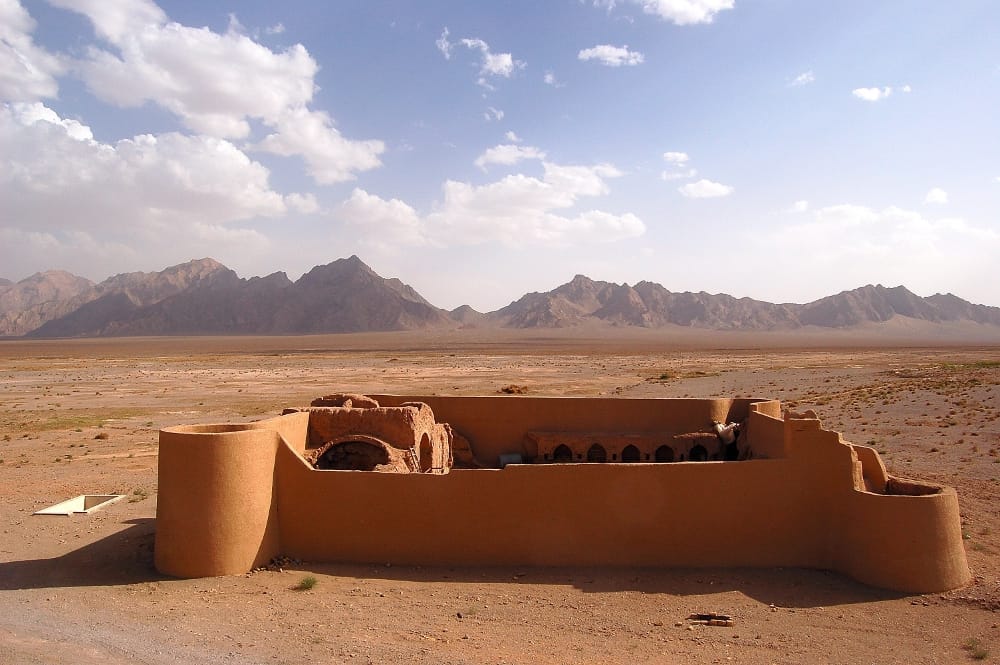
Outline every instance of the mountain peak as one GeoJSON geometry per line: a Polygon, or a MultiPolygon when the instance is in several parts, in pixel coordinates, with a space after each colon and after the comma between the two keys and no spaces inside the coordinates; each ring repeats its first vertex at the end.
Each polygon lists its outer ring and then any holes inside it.
{"type": "Polygon", "coordinates": [[[283,272],[245,279],[209,256],[152,272],[122,273],[97,284],[60,270],[45,271],[0,289],[0,335],[73,336],[265,333],[294,334],[404,330],[434,327],[472,327],[557,328],[600,325],[657,328],[672,326],[722,330],[790,330],[807,325],[836,328],[881,324],[897,317],[930,323],[969,322],[1000,327],[1000,308],[972,304],[948,293],[922,298],[904,287],[869,284],[804,304],[779,304],[704,292],[672,293],[656,282],[640,281],[633,286],[594,280],[581,273],[550,291],[529,293],[502,309],[483,314],[466,305],[449,312],[437,308],[399,279],[381,277],[356,254],[314,267],[293,283],[283,272]]]}

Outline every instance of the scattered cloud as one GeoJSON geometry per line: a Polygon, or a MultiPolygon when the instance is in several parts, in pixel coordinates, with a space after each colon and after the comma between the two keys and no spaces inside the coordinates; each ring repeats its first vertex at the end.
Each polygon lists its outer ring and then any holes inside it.
{"type": "MultiPolygon", "coordinates": [[[[515,71],[526,67],[526,63],[513,57],[511,53],[495,53],[491,51],[487,42],[479,38],[462,38],[457,43],[473,51],[479,51],[481,58],[479,76],[477,80],[477,84],[489,90],[496,90],[490,81],[497,78],[510,78],[515,71]]],[[[448,28],[444,27],[441,35],[435,42],[437,48],[442,53],[446,60],[450,60],[453,54],[456,43],[449,40],[450,33],[448,28]]]]}
{"type": "Polygon", "coordinates": [[[504,111],[491,106],[486,109],[483,115],[486,121],[501,121],[505,115],[504,111]]]}
{"type": "Polygon", "coordinates": [[[564,83],[558,80],[553,71],[549,70],[546,70],[543,77],[543,81],[548,85],[556,88],[560,88],[565,87],[564,83]]]}
{"type": "Polygon", "coordinates": [[[797,87],[807,85],[813,83],[815,80],[815,76],[812,70],[808,70],[798,75],[790,81],[788,85],[792,87],[797,87]]]}
{"type": "Polygon", "coordinates": [[[286,29],[283,23],[280,22],[271,26],[265,27],[264,33],[269,35],[282,34],[286,31],[286,29]]]}
{"type": "Polygon", "coordinates": [[[0,4],[0,101],[27,102],[56,97],[58,90],[57,76],[65,72],[65,67],[60,58],[35,44],[31,35],[37,24],[17,0],[2,0],[0,4]]]}
{"type": "Polygon", "coordinates": [[[444,27],[441,36],[435,42],[437,48],[442,53],[446,60],[451,58],[453,48],[453,44],[448,39],[450,33],[448,28],[444,27]]]}
{"type": "Polygon", "coordinates": [[[773,233],[757,236],[750,242],[760,242],[774,259],[774,271],[800,274],[813,288],[833,292],[847,284],[883,283],[889,285],[902,284],[919,293],[932,293],[950,290],[960,294],[982,291],[981,284],[993,283],[993,257],[1000,255],[1000,232],[994,229],[975,226],[964,219],[951,217],[936,218],[895,206],[878,209],[856,204],[840,204],[817,209],[809,214],[806,220],[778,228],[773,233]],[[803,265],[797,257],[809,255],[809,262],[803,265]]]}
{"type": "Polygon", "coordinates": [[[789,212],[796,213],[803,213],[809,211],[809,202],[806,200],[799,200],[794,202],[790,208],[789,207],[789,212]]]}
{"type": "Polygon", "coordinates": [[[481,169],[486,171],[486,166],[490,164],[513,165],[523,160],[530,159],[543,160],[546,156],[545,152],[533,146],[522,146],[514,144],[502,144],[488,149],[474,161],[475,165],[481,169]]]}
{"type": "Polygon", "coordinates": [[[596,210],[568,214],[564,212],[577,206],[580,198],[606,195],[609,191],[606,180],[623,175],[615,167],[605,164],[590,166],[566,166],[543,162],[544,174],[540,179],[516,173],[497,181],[480,186],[449,180],[443,184],[443,198],[430,213],[420,216],[409,205],[397,200],[386,200],[358,189],[344,206],[350,211],[353,224],[378,229],[384,225],[408,229],[399,242],[428,243],[438,246],[471,245],[496,243],[517,247],[532,245],[551,246],[612,241],[643,235],[645,224],[632,213],[617,214],[596,210]]]}
{"type": "Polygon", "coordinates": [[[640,64],[644,61],[644,57],[642,53],[629,50],[627,45],[620,47],[604,44],[581,50],[578,52],[578,60],[585,61],[595,60],[601,64],[612,67],[629,66],[634,66],[640,64]]]}
{"type": "Polygon", "coordinates": [[[480,50],[482,57],[482,61],[480,73],[483,75],[509,78],[514,71],[525,66],[524,62],[514,59],[510,53],[492,53],[487,43],[481,39],[475,38],[467,38],[460,41],[467,48],[480,50]]]}
{"type": "Polygon", "coordinates": [[[879,88],[875,87],[868,87],[866,88],[857,88],[852,90],[852,94],[859,99],[870,102],[875,102],[889,97],[892,93],[892,88],[890,87],[879,88]]]}
{"type": "Polygon", "coordinates": [[[403,201],[394,198],[387,200],[371,194],[361,189],[357,188],[352,191],[351,197],[342,203],[339,210],[339,216],[349,225],[357,229],[364,244],[385,248],[391,246],[421,246],[429,243],[424,224],[415,210],[403,201]]]}
{"type": "MultiPolygon", "coordinates": [[[[857,88],[852,90],[852,94],[859,99],[870,102],[876,102],[887,98],[893,94],[894,88],[890,86],[881,88],[875,87],[857,88]]],[[[901,92],[905,93],[909,93],[913,90],[910,85],[905,85],[897,89],[901,92]]]]}
{"type": "Polygon", "coordinates": [[[380,166],[379,156],[384,150],[384,143],[376,140],[364,141],[345,140],[333,124],[332,120],[325,111],[311,111],[301,107],[284,113],[274,127],[277,131],[267,136],[254,147],[259,150],[283,156],[301,156],[305,161],[308,173],[318,184],[331,184],[352,180],[356,171],[367,170],[380,166]]]}
{"type": "Polygon", "coordinates": [[[693,178],[697,175],[697,170],[693,168],[686,168],[690,159],[688,154],[684,152],[668,151],[663,154],[663,159],[668,165],[670,169],[662,171],[660,176],[662,180],[669,181],[693,178]]]}
{"type": "MultiPolygon", "coordinates": [[[[680,26],[696,24],[711,23],[718,12],[734,8],[735,0],[624,0],[632,4],[639,5],[646,14],[655,15],[662,19],[680,26]]],[[[618,0],[594,0],[594,6],[606,8],[609,13],[618,5],[618,0]]]]}
{"type": "Polygon", "coordinates": [[[929,204],[948,204],[948,195],[946,191],[937,187],[932,187],[927,193],[924,199],[924,203],[929,204]]]}
{"type": "Polygon", "coordinates": [[[505,138],[512,143],[519,143],[523,141],[515,132],[511,131],[507,131],[505,134],[505,138]]]}
{"type": "Polygon", "coordinates": [[[693,183],[689,183],[678,188],[678,191],[684,196],[690,198],[711,198],[726,197],[733,193],[734,187],[722,184],[706,179],[702,179],[693,183]]]}
{"type": "Polygon", "coordinates": [[[250,120],[258,120],[273,131],[257,147],[277,154],[302,156],[318,183],[326,184],[353,179],[356,172],[381,166],[378,157],[385,149],[381,140],[355,141],[341,136],[327,113],[308,109],[316,88],[317,63],[300,43],[276,53],[242,33],[242,27],[234,15],[225,34],[172,22],[158,6],[148,0],[114,2],[51,0],[52,4],[87,16],[98,35],[113,48],[90,47],[74,66],[93,94],[103,101],[122,107],[138,107],[150,101],[172,112],[192,131],[220,139],[243,139],[250,135],[250,120]]]}

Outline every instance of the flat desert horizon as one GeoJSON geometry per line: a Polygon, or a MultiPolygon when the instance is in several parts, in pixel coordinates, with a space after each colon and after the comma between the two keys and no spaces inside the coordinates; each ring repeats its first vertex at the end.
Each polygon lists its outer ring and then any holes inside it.
{"type": "Polygon", "coordinates": [[[0,342],[0,498],[0,607],[0,663],[299,663],[303,662],[524,663],[803,663],[807,662],[954,663],[996,658],[1000,645],[1000,507],[995,499],[1000,478],[1000,344],[934,338],[923,329],[887,338],[882,330],[775,333],[737,333],[600,328],[534,331],[470,330],[275,337],[113,338],[0,342]],[[331,392],[469,395],[496,395],[513,383],[534,396],[681,397],[743,396],[780,399],[788,409],[814,409],[826,428],[841,432],[846,440],[876,447],[892,474],[956,487],[973,583],[964,588],[941,594],[909,595],[867,587],[832,572],[794,569],[473,568],[288,562],[282,568],[237,576],[182,581],[158,574],[151,563],[155,535],[157,431],[177,424],[244,421],[271,416],[331,392]],[[82,493],[121,493],[129,497],[94,514],[69,517],[33,516],[33,512],[82,493]],[[732,614],[733,627],[687,626],[685,618],[696,611],[732,614]],[[306,575],[317,581],[307,592],[294,589],[306,575]]]}

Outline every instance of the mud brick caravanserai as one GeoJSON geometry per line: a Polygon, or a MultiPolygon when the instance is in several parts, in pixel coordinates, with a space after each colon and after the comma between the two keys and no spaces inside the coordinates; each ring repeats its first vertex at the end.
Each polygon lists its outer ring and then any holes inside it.
{"type": "Polygon", "coordinates": [[[958,501],[954,489],[890,476],[875,449],[844,441],[839,433],[823,429],[815,414],[783,414],[779,401],[747,399],[643,399],[357,395],[338,394],[315,400],[310,407],[286,409],[282,415],[250,423],[179,426],[161,430],[155,560],[160,572],[184,578],[244,573],[281,555],[307,561],[465,566],[519,565],[562,566],[806,567],[837,571],[869,585],[907,592],[935,592],[959,587],[971,580],[962,541],[958,501]],[[739,434],[727,436],[724,423],[736,423],[739,434]]]}

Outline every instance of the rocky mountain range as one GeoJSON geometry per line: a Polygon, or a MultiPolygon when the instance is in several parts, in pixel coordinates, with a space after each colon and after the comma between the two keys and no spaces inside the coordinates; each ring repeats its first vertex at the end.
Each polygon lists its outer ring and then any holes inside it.
{"type": "Polygon", "coordinates": [[[656,328],[672,326],[720,330],[793,330],[806,327],[849,328],[901,318],[939,324],[961,322],[1000,327],[1000,308],[974,304],[947,293],[923,298],[900,286],[890,288],[870,285],[803,304],[778,304],[721,294],[674,292],[647,280],[632,286],[592,280],[581,274],[550,292],[532,292],[496,311],[483,314],[466,305],[449,311],[437,308],[400,280],[382,278],[356,256],[315,267],[293,283],[283,272],[246,279],[211,258],[195,260],[157,272],[120,274],[98,283],[58,270],[35,274],[19,282],[0,281],[0,336],[57,337],[230,334],[301,334],[406,330],[430,328],[562,328],[587,325],[656,328]]]}

